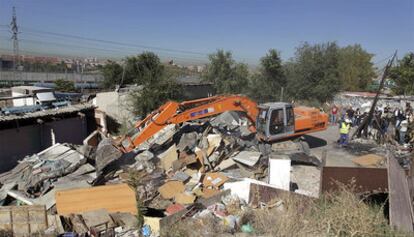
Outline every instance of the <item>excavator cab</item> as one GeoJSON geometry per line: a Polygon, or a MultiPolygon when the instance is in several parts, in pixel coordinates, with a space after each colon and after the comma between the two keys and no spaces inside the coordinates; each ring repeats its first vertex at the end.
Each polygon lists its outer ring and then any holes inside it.
{"type": "Polygon", "coordinates": [[[256,123],[256,127],[258,135],[263,138],[267,141],[277,140],[285,137],[288,135],[294,134],[295,130],[295,123],[294,110],[292,104],[288,103],[280,102],[276,102],[274,103],[266,103],[258,106],[259,112],[256,123]]]}

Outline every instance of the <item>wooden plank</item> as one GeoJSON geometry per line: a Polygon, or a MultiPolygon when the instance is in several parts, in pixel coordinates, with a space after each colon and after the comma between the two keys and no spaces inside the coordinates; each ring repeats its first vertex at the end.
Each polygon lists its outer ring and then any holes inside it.
{"type": "Polygon", "coordinates": [[[109,212],[127,212],[133,214],[137,214],[137,205],[135,193],[127,184],[119,184],[115,185],[108,185],[89,188],[74,189],[61,191],[56,192],[56,207],[59,215],[80,214],[83,212],[91,211],[101,209],[105,209],[109,212]]]}
{"type": "Polygon", "coordinates": [[[390,224],[398,229],[402,231],[413,232],[412,204],[410,198],[408,183],[406,175],[404,171],[397,161],[393,156],[388,156],[388,171],[389,193],[389,208],[390,224]]]}

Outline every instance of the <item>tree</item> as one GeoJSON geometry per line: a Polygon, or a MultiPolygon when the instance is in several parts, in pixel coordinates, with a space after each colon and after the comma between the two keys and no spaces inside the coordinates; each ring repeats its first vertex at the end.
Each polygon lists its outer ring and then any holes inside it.
{"type": "Polygon", "coordinates": [[[372,79],[376,76],[374,70],[373,64],[371,61],[373,54],[370,54],[362,48],[360,44],[356,44],[345,47],[339,49],[339,77],[342,85],[342,89],[348,91],[363,91],[367,90],[372,81],[372,79]]]}
{"type": "Polygon", "coordinates": [[[145,52],[134,57],[128,57],[126,60],[126,75],[125,77],[126,81],[131,81],[139,85],[155,82],[160,78],[164,77],[165,69],[161,63],[159,57],[155,54],[151,52],[145,52]]]}
{"type": "Polygon", "coordinates": [[[404,56],[404,58],[398,61],[396,66],[393,67],[390,71],[390,78],[394,81],[395,85],[393,89],[396,94],[403,95],[414,95],[414,52],[410,52],[404,56]]]}
{"type": "Polygon", "coordinates": [[[122,78],[123,68],[121,65],[113,61],[109,61],[108,63],[101,68],[102,76],[103,74],[104,79],[102,82],[102,86],[105,88],[111,88],[111,89],[115,88],[115,86],[120,84],[122,78]]]}
{"type": "Polygon", "coordinates": [[[77,89],[75,89],[75,85],[73,81],[70,81],[62,79],[58,79],[54,81],[55,86],[55,90],[57,91],[64,92],[73,92],[77,89]]]}
{"type": "Polygon", "coordinates": [[[214,87],[218,93],[226,94],[227,93],[231,93],[236,94],[243,93],[247,91],[249,74],[248,69],[246,64],[240,63],[236,63],[233,58],[231,52],[227,51],[219,50],[216,53],[209,55],[209,63],[206,71],[203,75],[203,80],[208,82],[212,82],[214,87]]]}
{"type": "Polygon", "coordinates": [[[261,66],[258,73],[254,74],[250,80],[249,92],[250,96],[256,100],[261,102],[270,101],[276,101],[280,99],[280,93],[282,87],[286,87],[286,78],[279,53],[274,49],[270,49],[266,56],[261,58],[261,66]]]}
{"type": "Polygon", "coordinates": [[[339,48],[335,42],[330,42],[328,43],[312,45],[305,43],[297,48],[294,58],[286,65],[286,70],[288,81],[288,92],[292,98],[302,100],[316,100],[322,103],[332,99],[335,94],[341,89],[341,83],[339,76],[338,63],[339,65],[338,54],[339,48]]]}
{"type": "Polygon", "coordinates": [[[133,106],[133,112],[137,115],[144,116],[160,106],[168,100],[178,99],[181,94],[181,87],[175,82],[175,78],[171,77],[166,74],[164,66],[162,65],[158,56],[150,52],[146,52],[135,57],[127,58],[127,68],[125,78],[131,79],[136,83],[140,85],[140,89],[130,94],[130,101],[133,106]]]}

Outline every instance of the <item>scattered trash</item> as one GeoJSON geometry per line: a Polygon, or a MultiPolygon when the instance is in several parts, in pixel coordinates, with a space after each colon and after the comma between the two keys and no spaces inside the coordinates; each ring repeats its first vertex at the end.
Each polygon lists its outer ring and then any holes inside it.
{"type": "Polygon", "coordinates": [[[241,231],[245,233],[253,233],[254,231],[254,229],[251,224],[245,224],[241,226],[241,231]]]}

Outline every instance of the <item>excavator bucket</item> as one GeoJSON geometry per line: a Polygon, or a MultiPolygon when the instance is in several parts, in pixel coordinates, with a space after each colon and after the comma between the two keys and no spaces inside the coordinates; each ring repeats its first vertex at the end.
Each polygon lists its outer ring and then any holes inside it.
{"type": "Polygon", "coordinates": [[[113,145],[113,140],[110,138],[104,138],[98,145],[97,147],[95,159],[95,165],[97,174],[99,175],[101,174],[103,169],[109,164],[121,157],[123,153],[119,150],[113,145]]]}

